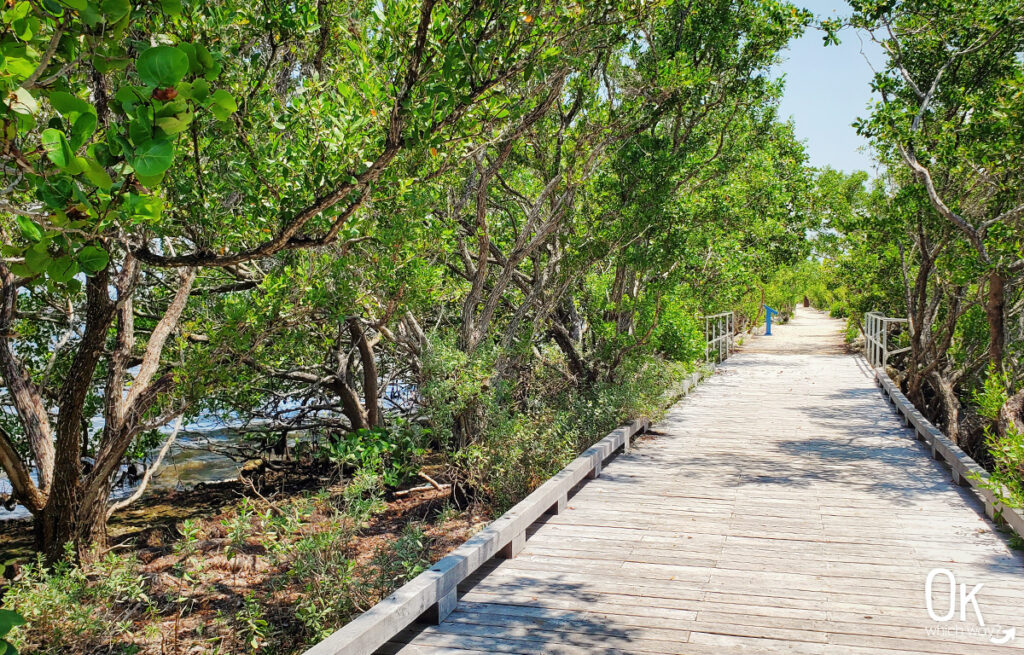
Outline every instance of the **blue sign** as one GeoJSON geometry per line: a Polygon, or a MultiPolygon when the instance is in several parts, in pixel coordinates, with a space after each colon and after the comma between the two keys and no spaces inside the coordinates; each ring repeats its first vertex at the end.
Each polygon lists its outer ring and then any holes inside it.
{"type": "Polygon", "coordinates": [[[772,317],[778,314],[778,311],[766,305],[764,305],[766,312],[766,329],[765,336],[771,336],[772,317]]]}

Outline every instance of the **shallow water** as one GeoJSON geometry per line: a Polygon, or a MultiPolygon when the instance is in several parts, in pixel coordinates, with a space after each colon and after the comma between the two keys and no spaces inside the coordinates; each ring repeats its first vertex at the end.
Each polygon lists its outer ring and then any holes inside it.
{"type": "MultiPolygon", "coordinates": [[[[209,425],[194,424],[181,432],[165,458],[160,468],[150,481],[146,494],[162,490],[192,487],[201,482],[212,482],[237,477],[240,464],[224,454],[215,451],[219,448],[224,448],[242,440],[243,436],[239,431],[226,428],[209,430],[209,425]]],[[[26,518],[31,514],[20,504],[11,512],[0,507],[0,521],[26,518]]],[[[110,496],[113,501],[132,494],[138,485],[122,485],[115,488],[110,496]]],[[[11,493],[11,486],[6,476],[0,471],[0,493],[11,493]]]]}

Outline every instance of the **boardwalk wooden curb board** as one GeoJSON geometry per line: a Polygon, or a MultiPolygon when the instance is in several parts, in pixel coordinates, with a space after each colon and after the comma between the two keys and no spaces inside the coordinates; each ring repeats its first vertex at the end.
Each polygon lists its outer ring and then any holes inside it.
{"type": "Polygon", "coordinates": [[[989,481],[990,477],[987,471],[955,444],[943,433],[922,415],[907,397],[899,389],[893,380],[881,369],[875,368],[876,381],[888,400],[907,426],[913,428],[917,439],[927,444],[931,449],[933,458],[943,461],[949,465],[953,480],[957,484],[971,487],[984,501],[987,515],[991,518],[1006,523],[1018,535],[1024,538],[1024,514],[1018,509],[1007,506],[999,501],[995,493],[985,486],[989,481]]]}
{"type": "MultiPolygon", "coordinates": [[[[773,329],[773,337],[755,337],[654,426],[651,438],[606,463],[605,458],[641,428],[629,425],[608,435],[511,511],[430,570],[310,651],[317,655],[377,652],[398,655],[462,655],[497,653],[560,655],[684,653],[690,655],[989,655],[1024,652],[1024,639],[1003,632],[1015,628],[1024,637],[1024,556],[1012,548],[971,489],[952,482],[944,463],[929,456],[878,394],[875,371],[842,347],[841,322],[801,308],[790,323],[773,329]],[[950,621],[933,619],[924,598],[931,571],[947,571],[966,590],[980,586],[975,598],[984,626],[958,601],[950,621]],[[582,481],[572,498],[562,493],[582,481]]],[[[948,587],[934,593],[939,619],[948,610],[948,587]]],[[[940,456],[957,453],[942,437],[928,431],[940,456]]],[[[954,458],[963,481],[973,469],[969,461],[954,458]]]]}
{"type": "MultiPolygon", "coordinates": [[[[650,425],[648,419],[638,419],[613,431],[585,451],[566,467],[535,490],[518,504],[427,570],[348,624],[308,650],[305,655],[366,655],[374,652],[415,621],[424,619],[436,623],[443,621],[456,607],[458,585],[494,557],[514,558],[523,547],[527,529],[546,513],[563,511],[570,493],[583,479],[599,477],[604,462],[619,449],[629,452],[632,437],[646,431],[650,425]]],[[[675,398],[682,396],[699,383],[706,373],[698,371],[690,375],[675,393],[675,398]]]]}

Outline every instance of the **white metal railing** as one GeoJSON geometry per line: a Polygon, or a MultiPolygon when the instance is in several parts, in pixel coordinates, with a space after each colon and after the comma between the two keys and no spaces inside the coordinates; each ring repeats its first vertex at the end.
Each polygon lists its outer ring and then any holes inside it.
{"type": "Polygon", "coordinates": [[[706,361],[710,361],[714,352],[716,362],[720,362],[727,358],[731,355],[735,330],[735,319],[734,312],[724,312],[716,314],[704,316],[705,324],[705,336],[707,343],[705,355],[706,361]]]}
{"type": "Polygon", "coordinates": [[[865,314],[865,336],[864,355],[871,367],[885,367],[889,356],[908,351],[909,347],[889,350],[888,335],[893,325],[909,323],[906,318],[888,317],[879,312],[872,311],[865,314]]]}

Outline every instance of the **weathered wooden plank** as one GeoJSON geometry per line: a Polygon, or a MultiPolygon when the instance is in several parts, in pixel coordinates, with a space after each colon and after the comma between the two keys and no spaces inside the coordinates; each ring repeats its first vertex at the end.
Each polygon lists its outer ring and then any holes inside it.
{"type": "MultiPolygon", "coordinates": [[[[381,652],[395,653],[660,653],[776,655],[872,655],[1021,653],[1024,641],[998,646],[968,631],[943,638],[927,631],[936,626],[924,609],[924,579],[933,567],[953,570],[959,582],[985,585],[976,597],[989,624],[1024,627],[1024,559],[984,515],[984,500],[997,510],[992,498],[956,485],[977,472],[938,431],[908,406],[891,381],[876,380],[893,405],[888,408],[875,389],[875,372],[838,349],[837,324],[822,317],[800,315],[769,340],[725,363],[711,380],[668,413],[649,435],[633,443],[552,514],[525,530],[528,538],[514,559],[491,562],[462,578],[460,604],[442,625],[407,629],[381,652]],[[924,456],[934,451],[942,462],[924,456]]],[[[623,437],[586,454],[593,463],[628,445],[623,437]]]]}
{"type": "Polygon", "coordinates": [[[320,643],[306,651],[307,655],[358,655],[371,653],[427,612],[432,611],[437,622],[442,621],[454,608],[456,586],[471,573],[497,554],[503,552],[506,556],[514,557],[523,545],[523,535],[528,527],[553,507],[558,507],[560,502],[575,486],[596,469],[630,437],[633,431],[644,426],[642,421],[617,429],[602,439],[501,517],[436,564],[320,643]]]}

